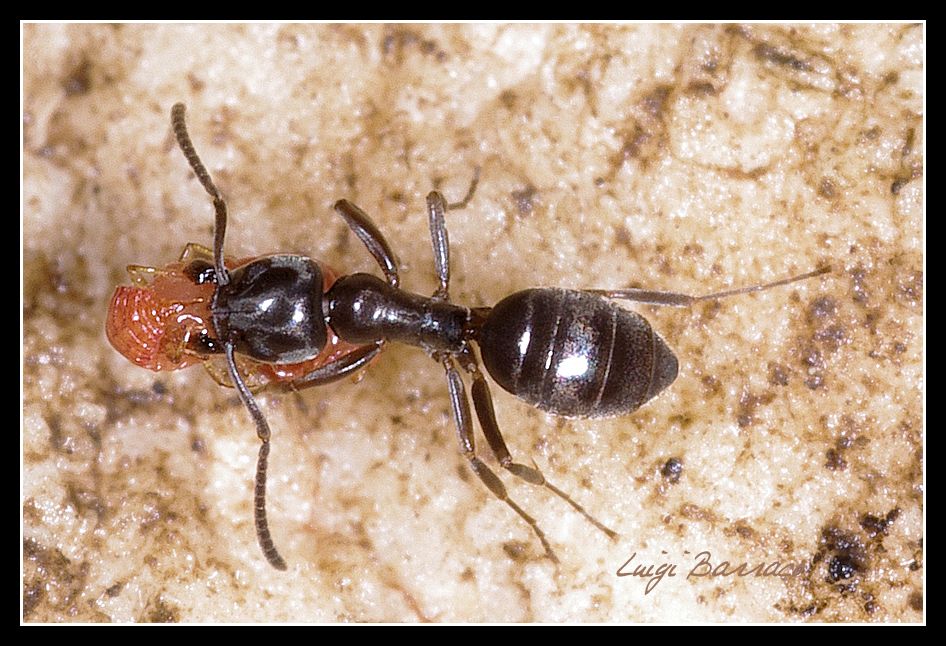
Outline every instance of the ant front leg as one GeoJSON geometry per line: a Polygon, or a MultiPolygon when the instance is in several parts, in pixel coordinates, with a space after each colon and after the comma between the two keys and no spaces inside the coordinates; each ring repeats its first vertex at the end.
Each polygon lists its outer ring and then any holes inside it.
{"type": "Polygon", "coordinates": [[[467,348],[461,360],[464,367],[473,377],[472,395],[474,405],[480,425],[494,455],[501,466],[515,476],[532,484],[543,486],[567,503],[612,540],[620,535],[599,521],[563,491],[550,483],[536,466],[531,467],[514,462],[501,433],[495,414],[490,391],[486,380],[479,368],[471,350],[467,348]]]}
{"type": "Polygon", "coordinates": [[[530,526],[544,547],[547,557],[554,562],[559,562],[545,535],[535,520],[513,501],[509,497],[505,487],[496,474],[476,456],[472,420],[468,400],[463,382],[459,372],[456,368],[451,357],[447,356],[441,359],[447,377],[454,417],[457,428],[461,452],[469,462],[473,471],[496,497],[504,502],[530,526]]]}

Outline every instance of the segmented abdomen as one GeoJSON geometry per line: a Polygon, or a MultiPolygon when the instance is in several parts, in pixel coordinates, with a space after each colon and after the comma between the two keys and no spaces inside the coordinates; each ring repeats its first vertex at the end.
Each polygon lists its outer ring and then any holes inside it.
{"type": "Polygon", "coordinates": [[[478,340],[483,362],[489,373],[502,388],[540,409],[565,417],[612,417],[632,412],[669,385],[677,376],[678,362],[673,353],[642,316],[619,307],[607,299],[582,291],[547,288],[526,290],[512,294],[494,306],[480,332],[478,340]]]}

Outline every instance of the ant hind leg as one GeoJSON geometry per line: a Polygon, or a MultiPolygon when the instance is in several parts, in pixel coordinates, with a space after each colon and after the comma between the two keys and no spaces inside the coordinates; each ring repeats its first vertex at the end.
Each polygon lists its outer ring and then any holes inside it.
{"type": "Polygon", "coordinates": [[[583,291],[608,298],[657,305],[684,307],[703,301],[721,299],[736,295],[762,291],[819,276],[832,271],[831,266],[824,266],[813,271],[767,283],[732,289],[709,294],[696,296],[683,293],[632,288],[608,290],[604,289],[589,289],[583,291]]]}
{"type": "Polygon", "coordinates": [[[560,489],[549,482],[537,467],[531,467],[514,462],[503,438],[496,418],[491,396],[487,382],[472,356],[466,356],[465,369],[472,374],[473,379],[472,394],[474,406],[483,432],[494,455],[502,467],[515,476],[532,484],[545,487],[567,503],[612,540],[616,539],[619,534],[606,526],[589,513],[585,508],[560,489]]]}
{"type": "Polygon", "coordinates": [[[473,427],[468,400],[462,379],[450,356],[441,358],[446,374],[452,403],[454,418],[457,427],[462,455],[468,460],[471,468],[489,490],[514,511],[529,525],[542,544],[547,557],[557,564],[558,559],[551,547],[550,543],[536,521],[508,496],[507,490],[496,474],[476,456],[473,432],[473,427]]]}

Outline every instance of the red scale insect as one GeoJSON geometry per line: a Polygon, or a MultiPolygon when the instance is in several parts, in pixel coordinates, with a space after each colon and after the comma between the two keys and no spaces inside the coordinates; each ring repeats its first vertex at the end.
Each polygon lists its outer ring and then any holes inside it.
{"type": "MultiPolygon", "coordinates": [[[[204,361],[207,357],[193,350],[192,338],[203,337],[217,338],[211,331],[210,302],[215,287],[211,284],[198,285],[183,274],[184,263],[171,263],[161,270],[146,268],[154,274],[152,283],[141,286],[120,286],[116,288],[109,306],[106,322],[106,334],[113,347],[134,364],[155,371],[177,370],[204,361]]],[[[138,266],[130,266],[127,270],[134,280],[142,273],[138,266]]]]}

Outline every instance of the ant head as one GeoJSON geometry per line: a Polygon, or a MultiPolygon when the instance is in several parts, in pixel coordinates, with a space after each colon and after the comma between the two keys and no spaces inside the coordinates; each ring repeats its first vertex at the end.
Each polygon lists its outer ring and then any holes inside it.
{"type": "Polygon", "coordinates": [[[327,342],[327,329],[322,311],[323,277],[319,264],[309,258],[292,255],[274,255],[256,259],[229,272],[230,283],[217,286],[211,308],[214,326],[220,339],[233,344],[236,351],[258,361],[276,364],[290,364],[302,362],[319,354],[327,342]]]}

